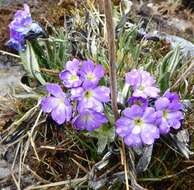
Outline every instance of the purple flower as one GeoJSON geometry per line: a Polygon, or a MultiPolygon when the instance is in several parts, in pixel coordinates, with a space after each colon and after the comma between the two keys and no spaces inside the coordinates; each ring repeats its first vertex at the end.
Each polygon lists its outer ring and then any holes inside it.
{"type": "Polygon", "coordinates": [[[103,104],[101,103],[106,103],[110,101],[110,89],[104,86],[97,86],[99,87],[84,88],[80,88],[82,87],[72,89],[71,93],[72,95],[72,97],[70,97],[74,100],[78,100],[78,104],[77,109],[79,113],[80,113],[87,109],[91,109],[98,112],[102,112],[103,110],[103,104]]]}
{"type": "Polygon", "coordinates": [[[99,81],[104,75],[104,70],[102,66],[102,65],[97,64],[99,65],[94,66],[94,63],[90,60],[85,60],[87,61],[83,61],[83,63],[82,67],[80,71],[81,78],[83,81],[83,87],[89,87],[93,86],[93,87],[97,86],[99,81]]]}
{"type": "MultiPolygon", "coordinates": [[[[10,24],[9,26],[10,30],[10,39],[7,43],[7,45],[12,47],[16,49],[18,51],[22,51],[24,48],[25,43],[25,39],[29,33],[30,31],[37,34],[43,32],[42,28],[36,23],[33,23],[30,12],[29,6],[26,4],[24,4],[24,10],[18,10],[15,14],[15,16],[13,20],[10,24]]],[[[32,35],[32,34],[33,33],[29,34],[32,35]]]]}
{"type": "Polygon", "coordinates": [[[148,102],[147,99],[140,97],[131,97],[128,99],[128,103],[131,107],[133,105],[137,105],[143,108],[146,108],[148,106],[148,102]]]}
{"type": "Polygon", "coordinates": [[[141,145],[145,144],[149,145],[154,143],[155,139],[159,138],[159,130],[155,124],[155,112],[154,108],[150,107],[146,107],[145,109],[137,105],[133,105],[132,107],[128,108],[126,108],[123,112],[123,116],[116,121],[116,132],[120,137],[124,138],[124,142],[129,146],[136,147],[143,146],[141,145]]]}
{"type": "Polygon", "coordinates": [[[61,87],[57,84],[47,84],[47,89],[51,96],[45,97],[41,100],[41,105],[43,112],[50,113],[51,111],[51,115],[52,119],[60,125],[64,123],[66,121],[70,121],[70,120],[72,116],[72,107],[69,101],[66,96],[66,94],[62,91],[61,87]]]}
{"type": "Polygon", "coordinates": [[[149,74],[151,73],[145,72],[147,71],[133,69],[133,70],[126,74],[125,82],[131,86],[133,91],[133,96],[146,98],[149,97],[156,98],[159,94],[160,91],[158,87],[157,89],[155,82],[156,83],[155,79],[149,74]]]}
{"type": "Polygon", "coordinates": [[[71,60],[73,61],[68,61],[66,64],[65,70],[62,71],[59,76],[63,83],[65,87],[70,88],[79,87],[82,83],[82,82],[79,75],[78,76],[78,72],[80,68],[80,61],[76,59],[71,60]]]}
{"type": "Polygon", "coordinates": [[[162,134],[167,134],[170,130],[171,127],[175,129],[177,129],[181,127],[181,120],[183,119],[183,115],[182,111],[181,111],[183,107],[181,103],[180,102],[179,96],[175,93],[174,93],[169,92],[165,93],[163,97],[158,98],[155,103],[156,111],[156,122],[159,127],[161,135],[162,134]]]}
{"type": "Polygon", "coordinates": [[[102,113],[97,112],[92,110],[84,110],[84,111],[77,115],[73,120],[73,126],[75,129],[82,130],[92,131],[102,126],[102,124],[104,124],[108,122],[108,121],[104,114],[102,113]]]}

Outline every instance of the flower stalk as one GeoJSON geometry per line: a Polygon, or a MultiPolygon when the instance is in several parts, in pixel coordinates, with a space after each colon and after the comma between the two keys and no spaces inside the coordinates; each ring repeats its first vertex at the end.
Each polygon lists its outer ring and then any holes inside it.
{"type": "MultiPolygon", "coordinates": [[[[117,85],[116,66],[116,57],[115,52],[116,54],[115,39],[115,32],[113,24],[112,11],[112,7],[111,0],[104,0],[104,10],[106,22],[106,29],[108,41],[108,45],[109,63],[109,75],[110,79],[111,97],[111,102],[113,113],[116,121],[119,117],[117,102],[117,85]]],[[[121,154],[123,157],[123,162],[125,174],[126,188],[126,190],[129,190],[128,177],[128,171],[127,162],[126,158],[125,147],[123,139],[122,140],[122,149],[121,154]]]]}
{"type": "Polygon", "coordinates": [[[108,42],[109,63],[109,74],[110,80],[111,96],[111,100],[112,108],[115,119],[117,119],[119,116],[117,104],[117,86],[116,67],[116,58],[115,51],[116,53],[115,40],[115,32],[113,24],[112,13],[112,7],[111,0],[104,0],[104,9],[106,21],[106,27],[108,42]]]}

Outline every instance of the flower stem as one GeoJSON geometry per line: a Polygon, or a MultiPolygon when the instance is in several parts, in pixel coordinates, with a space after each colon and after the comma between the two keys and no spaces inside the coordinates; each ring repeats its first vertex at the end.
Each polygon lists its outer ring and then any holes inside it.
{"type": "MultiPolygon", "coordinates": [[[[112,7],[111,0],[104,0],[104,9],[106,21],[106,26],[108,42],[109,61],[109,74],[110,78],[111,96],[111,100],[112,108],[115,119],[115,120],[118,119],[119,116],[117,104],[117,85],[116,66],[116,57],[115,52],[116,54],[115,39],[115,30],[113,24],[112,11],[112,7]]],[[[123,140],[122,141],[122,148],[121,153],[123,157],[123,158],[122,162],[124,166],[125,176],[126,186],[126,190],[129,190],[128,175],[128,170],[126,158],[125,147],[123,140]]]]}
{"type": "Polygon", "coordinates": [[[109,73],[110,79],[111,97],[111,101],[113,113],[115,117],[116,120],[119,116],[117,104],[117,89],[116,64],[116,57],[115,52],[116,54],[115,41],[115,30],[113,25],[112,12],[112,7],[111,0],[104,0],[104,9],[106,21],[106,27],[108,42],[109,63],[109,73]]]}

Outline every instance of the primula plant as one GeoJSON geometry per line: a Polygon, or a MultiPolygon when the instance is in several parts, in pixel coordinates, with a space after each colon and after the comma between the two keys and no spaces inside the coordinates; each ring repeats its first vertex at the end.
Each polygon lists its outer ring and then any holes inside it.
{"type": "Polygon", "coordinates": [[[10,39],[7,44],[18,51],[23,51],[25,48],[25,41],[26,39],[35,38],[39,36],[44,34],[44,32],[40,25],[35,22],[33,22],[30,12],[29,6],[26,4],[24,4],[24,10],[18,10],[15,14],[14,20],[10,23],[9,27],[10,31],[10,39]]]}
{"type": "MultiPolygon", "coordinates": [[[[85,177],[81,178],[79,182],[72,180],[72,187],[75,188],[87,183],[88,187],[99,189],[108,184],[113,189],[122,189],[113,187],[119,181],[127,186],[129,177],[134,189],[144,189],[137,182],[137,174],[143,175],[149,167],[149,163],[157,167],[151,154],[160,147],[167,144],[170,151],[174,150],[188,158],[191,152],[188,147],[188,141],[180,140],[180,134],[183,134],[187,111],[184,98],[190,99],[190,94],[182,90],[185,86],[182,82],[178,89],[173,85],[174,80],[185,81],[177,78],[177,71],[182,69],[182,57],[178,49],[172,50],[165,56],[156,61],[152,54],[146,55],[141,52],[143,40],[149,45],[148,39],[137,40],[138,26],[130,29],[122,28],[119,24],[126,15],[117,12],[115,21],[119,30],[115,40],[113,34],[113,40],[116,44],[116,50],[109,46],[109,55],[115,56],[116,62],[111,65],[111,57],[107,58],[107,50],[106,41],[99,28],[104,21],[98,14],[98,18],[90,12],[87,12],[91,18],[91,27],[86,22],[81,11],[79,23],[87,31],[83,34],[76,25],[76,19],[71,23],[71,27],[59,32],[52,32],[48,35],[37,22],[32,19],[29,7],[25,3],[24,10],[17,11],[10,25],[10,40],[6,44],[18,51],[23,65],[27,73],[29,87],[24,86],[28,95],[24,98],[31,101],[31,108],[18,120],[11,125],[14,135],[21,139],[25,146],[25,152],[21,160],[25,160],[31,143],[36,158],[41,163],[33,140],[37,138],[35,130],[41,130],[39,137],[43,143],[49,142],[53,145],[57,142],[60,148],[63,143],[70,139],[71,145],[64,151],[68,156],[80,152],[81,156],[77,155],[82,161],[88,163],[83,166],[72,158],[73,162],[86,173],[85,177]],[[55,130],[64,133],[56,137],[55,130]],[[50,140],[47,134],[59,139],[50,140]],[[110,167],[102,176],[101,170],[110,167]],[[61,143],[60,139],[62,135],[66,135],[61,143]],[[113,110],[113,102],[116,101],[116,105],[113,110]],[[121,170],[121,165],[124,165],[124,170],[121,170]],[[28,123],[26,127],[19,127],[28,123]],[[117,69],[115,73],[110,71],[117,69]],[[115,77],[117,81],[111,81],[115,77]],[[78,148],[72,150],[72,146],[78,148]]],[[[9,141],[10,135],[7,129],[3,140],[9,141]]],[[[57,147],[42,146],[57,151],[57,147]]],[[[86,5],[93,10],[94,6],[86,5]]],[[[49,175],[55,170],[51,168],[49,175]]],[[[154,171],[151,176],[159,173],[154,171]]],[[[110,37],[107,43],[110,44],[110,37]]],[[[163,151],[158,154],[163,155],[163,151]]]]}
{"type": "Polygon", "coordinates": [[[70,122],[75,129],[92,131],[102,126],[102,124],[107,123],[108,121],[104,113],[103,104],[110,102],[110,91],[108,87],[103,86],[99,86],[99,81],[104,75],[104,68],[100,65],[96,65],[90,60],[80,61],[76,59],[71,60],[66,63],[65,69],[59,75],[62,82],[66,91],[66,95],[62,90],[62,88],[57,84],[47,84],[47,89],[50,95],[50,96],[42,99],[41,103],[43,111],[48,113],[50,112],[53,119],[58,125],[64,124],[65,121],[70,122]]]}
{"type": "Polygon", "coordinates": [[[179,129],[183,120],[183,113],[182,111],[183,107],[180,101],[179,97],[176,93],[172,93],[168,91],[161,97],[159,96],[160,89],[156,86],[154,77],[149,73],[141,69],[137,70],[135,69],[126,74],[125,83],[128,84],[131,88],[132,97],[128,97],[128,101],[129,107],[125,108],[122,112],[122,117],[115,122],[117,127],[116,131],[119,136],[124,138],[125,143],[130,146],[137,147],[144,145],[150,145],[154,143],[154,141],[160,137],[160,134],[166,134],[170,131],[170,127],[173,127],[175,129],[179,129]]]}
{"type": "MultiPolygon", "coordinates": [[[[117,133],[119,137],[124,138],[124,141],[128,146],[137,147],[154,144],[155,140],[160,138],[160,136],[171,132],[169,128],[179,129],[184,118],[183,115],[183,106],[180,101],[179,97],[176,93],[167,91],[163,96],[159,96],[160,89],[157,87],[155,78],[148,72],[141,69],[135,69],[126,74],[125,81],[131,89],[132,97],[126,97],[128,106],[123,110],[121,110],[121,116],[115,123],[117,133]]],[[[95,66],[91,60],[81,61],[74,59],[72,61],[68,61],[66,64],[65,70],[62,71],[59,76],[62,81],[66,94],[63,92],[61,87],[57,84],[48,84],[47,87],[50,96],[42,99],[41,103],[43,111],[47,113],[51,112],[51,116],[56,123],[60,125],[66,122],[70,122],[75,129],[93,131],[109,121],[103,112],[104,110],[103,106],[110,106],[107,104],[110,100],[110,91],[108,87],[102,86],[98,86],[99,81],[103,76],[105,72],[102,66],[98,64],[95,66]]]]}

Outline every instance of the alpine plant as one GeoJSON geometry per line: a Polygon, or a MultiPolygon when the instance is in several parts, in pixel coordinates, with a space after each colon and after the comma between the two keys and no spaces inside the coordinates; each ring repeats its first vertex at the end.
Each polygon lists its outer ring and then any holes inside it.
{"type": "MultiPolygon", "coordinates": [[[[50,114],[53,120],[59,125],[60,125],[70,122],[75,129],[82,130],[92,131],[109,122],[104,112],[104,107],[109,106],[110,98],[110,90],[108,87],[99,85],[101,80],[105,75],[105,71],[102,65],[96,64],[91,60],[89,59],[81,61],[75,58],[66,63],[64,69],[59,75],[62,85],[53,83],[54,84],[49,83],[46,85],[48,93],[48,96],[41,98],[41,107],[43,112],[50,114]]],[[[183,106],[178,95],[174,92],[167,91],[163,94],[160,94],[160,90],[157,85],[156,80],[150,73],[142,69],[133,69],[129,72],[125,74],[125,85],[130,87],[131,93],[131,97],[126,97],[125,108],[120,111],[120,116],[115,123],[117,135],[122,138],[127,145],[133,147],[138,147],[153,144],[162,135],[166,135],[172,131],[180,128],[184,117],[183,110],[183,106]]],[[[45,34],[42,28],[32,19],[29,6],[24,3],[24,9],[16,11],[13,21],[9,24],[10,34],[10,39],[7,44],[13,48],[20,52],[25,50],[25,46],[26,40],[45,34]]]]}
{"type": "Polygon", "coordinates": [[[31,16],[30,9],[28,5],[26,4],[24,4],[24,9],[22,10],[18,10],[15,14],[14,18],[10,24],[9,25],[10,35],[10,39],[7,43],[8,46],[18,51],[19,52],[25,50],[25,43],[26,39],[31,39],[35,38],[39,36],[45,35],[45,33],[44,31],[38,23],[34,22],[31,16]]]}
{"type": "MultiPolygon", "coordinates": [[[[47,84],[47,89],[50,95],[47,97],[42,98],[41,104],[43,112],[50,113],[53,120],[60,125],[66,122],[70,122],[75,129],[82,130],[92,131],[100,127],[104,124],[108,123],[108,119],[104,113],[104,108],[110,100],[110,90],[108,87],[99,85],[100,80],[104,77],[105,73],[104,68],[98,64],[94,64],[92,60],[87,60],[81,61],[77,59],[72,60],[67,62],[63,71],[58,75],[61,81],[65,90],[65,93],[58,84],[47,84]]],[[[171,128],[178,129],[181,127],[181,123],[183,119],[183,107],[177,94],[167,91],[164,95],[160,97],[160,89],[157,87],[156,80],[150,73],[141,69],[134,69],[125,75],[125,81],[130,87],[132,92],[132,96],[127,98],[126,108],[122,110],[120,118],[115,122],[116,132],[119,137],[123,138],[126,145],[133,147],[139,147],[152,144],[163,135],[170,132],[171,128]]]]}
{"type": "Polygon", "coordinates": [[[116,121],[116,132],[119,136],[123,138],[125,143],[129,146],[134,147],[139,147],[145,145],[149,145],[153,144],[155,140],[159,138],[161,135],[169,133],[171,128],[178,129],[181,127],[181,123],[183,119],[183,107],[177,94],[168,91],[161,97],[159,97],[160,89],[157,87],[155,78],[149,73],[141,69],[134,69],[126,74],[125,81],[131,88],[132,93],[132,97],[129,98],[127,102],[129,107],[125,108],[121,113],[121,117],[116,121]],[[152,103],[154,99],[154,104],[152,103]]]}
{"type": "Polygon", "coordinates": [[[103,86],[99,86],[99,81],[103,78],[105,73],[104,69],[101,65],[97,64],[96,65],[90,60],[79,61],[78,59],[74,59],[67,62],[63,71],[58,75],[67,93],[64,93],[59,85],[55,84],[47,84],[47,91],[51,94],[47,97],[42,98],[41,102],[42,110],[47,113],[51,113],[51,117],[56,123],[60,125],[66,122],[71,122],[73,127],[78,130],[83,130],[92,131],[109,122],[104,113],[104,104],[110,102],[110,88],[103,86]]]}

